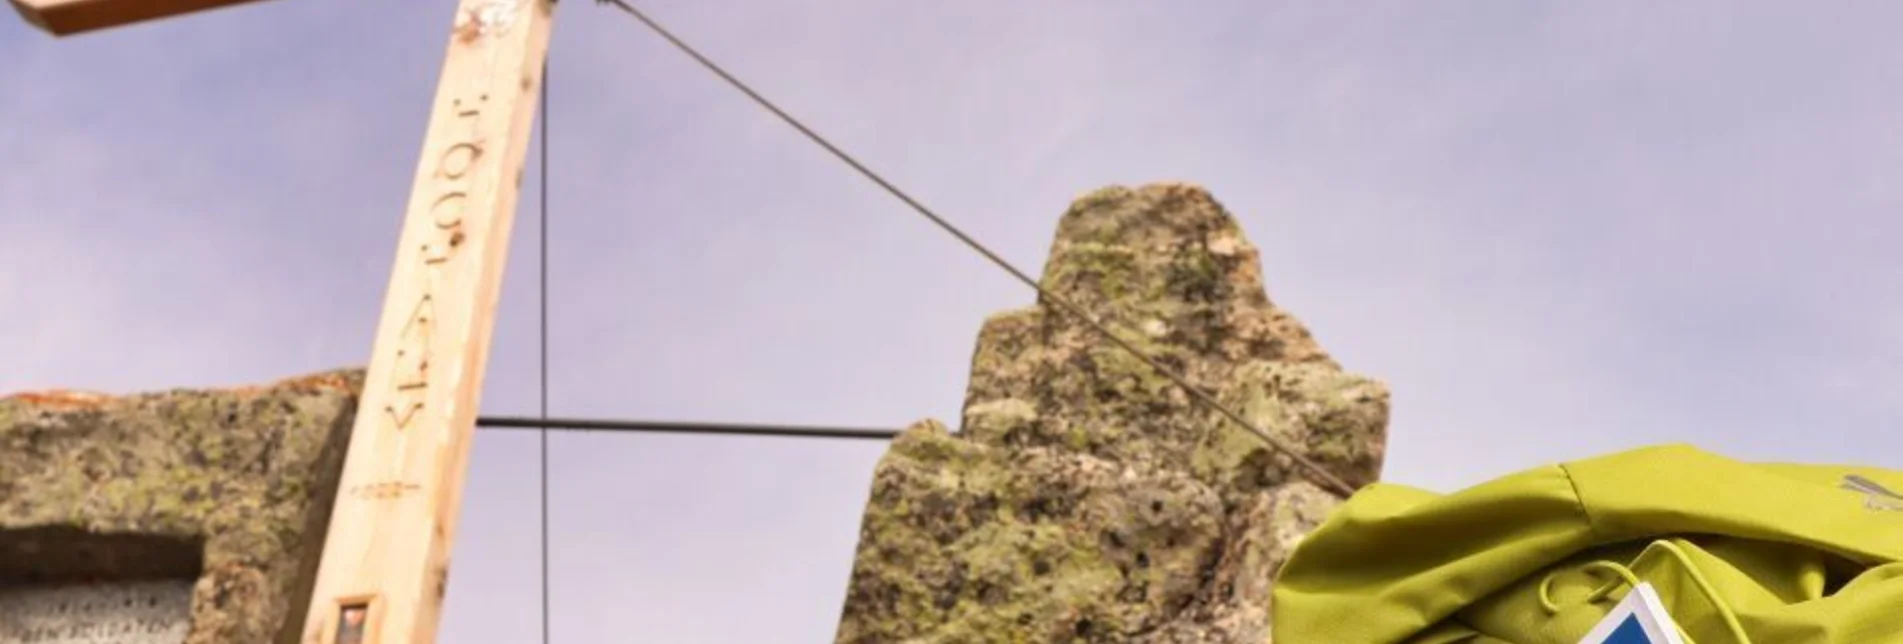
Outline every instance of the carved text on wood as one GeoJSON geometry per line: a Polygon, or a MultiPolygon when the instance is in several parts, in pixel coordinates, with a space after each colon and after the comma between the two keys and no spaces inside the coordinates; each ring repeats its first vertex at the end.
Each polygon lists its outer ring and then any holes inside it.
{"type": "MultiPolygon", "coordinates": [[[[438,313],[438,304],[452,306],[468,303],[439,302],[439,295],[453,285],[448,281],[456,276],[476,277],[454,271],[472,232],[465,224],[472,195],[485,169],[486,154],[483,117],[490,98],[486,88],[472,87],[450,97],[447,105],[451,135],[446,146],[426,154],[429,206],[415,255],[400,252],[400,257],[417,260],[416,296],[398,333],[391,360],[392,370],[381,417],[381,435],[392,445],[394,457],[386,461],[386,472],[378,482],[354,486],[349,492],[361,499],[382,500],[406,498],[423,489],[420,483],[403,479],[409,444],[408,429],[449,410],[431,407],[432,395],[451,383],[441,383],[436,354],[445,346],[460,346],[456,339],[443,336],[438,313]]],[[[469,328],[446,330],[466,334],[469,328]]]]}

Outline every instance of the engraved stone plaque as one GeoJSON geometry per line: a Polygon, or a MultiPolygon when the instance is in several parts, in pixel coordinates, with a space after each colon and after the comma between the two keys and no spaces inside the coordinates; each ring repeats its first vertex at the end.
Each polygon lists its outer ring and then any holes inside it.
{"type": "Polygon", "coordinates": [[[13,585],[0,586],[0,644],[181,644],[189,632],[193,579],[147,581],[13,585]]]}

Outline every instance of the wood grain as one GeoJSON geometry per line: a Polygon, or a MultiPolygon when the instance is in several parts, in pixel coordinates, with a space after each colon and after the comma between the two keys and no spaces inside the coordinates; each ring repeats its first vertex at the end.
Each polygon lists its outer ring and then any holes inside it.
{"type": "Polygon", "coordinates": [[[306,644],[338,644],[345,607],[362,607],[362,644],[426,644],[434,641],[445,589],[467,462],[522,173],[534,118],[552,16],[549,0],[462,0],[459,4],[412,191],[346,461],[303,631],[306,644]]]}

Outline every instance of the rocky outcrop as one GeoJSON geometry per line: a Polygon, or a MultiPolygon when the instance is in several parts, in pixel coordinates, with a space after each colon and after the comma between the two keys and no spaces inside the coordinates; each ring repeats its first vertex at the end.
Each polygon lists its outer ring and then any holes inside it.
{"type": "Polygon", "coordinates": [[[189,644],[295,641],[321,546],[355,408],[361,372],[321,373],[264,387],[213,391],[182,390],[118,397],[71,393],[23,394],[0,399],[0,580],[38,582],[194,578],[189,644]]]}
{"type": "MultiPolygon", "coordinates": [[[[837,641],[852,644],[907,642],[1267,642],[1269,581],[1290,550],[1340,500],[1310,483],[1255,436],[1229,422],[1059,308],[1044,303],[987,319],[978,339],[959,435],[929,420],[900,435],[876,468],[837,641]]],[[[1389,395],[1381,383],[1346,373],[1325,353],[1299,321],[1266,298],[1258,255],[1228,213],[1203,189],[1175,184],[1099,190],[1075,202],[1063,216],[1041,285],[1094,313],[1124,338],[1261,427],[1302,448],[1337,476],[1359,486],[1377,478],[1383,457],[1389,395]]]]}

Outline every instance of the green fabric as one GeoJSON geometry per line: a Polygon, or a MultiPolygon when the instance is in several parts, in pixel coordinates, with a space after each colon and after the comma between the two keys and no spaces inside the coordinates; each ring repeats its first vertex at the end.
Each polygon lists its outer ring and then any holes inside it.
{"type": "Polygon", "coordinates": [[[1276,644],[1341,643],[1364,644],[1575,644],[1639,580],[1651,583],[1691,643],[1819,644],[1903,642],[1903,513],[1903,501],[1875,488],[1849,489],[1845,475],[1859,476],[1886,489],[1903,490],[1903,472],[1863,467],[1744,463],[1682,445],[1666,445],[1527,470],[1445,496],[1394,484],[1374,484],[1358,492],[1301,543],[1279,574],[1273,594],[1273,639],[1276,644]]]}

